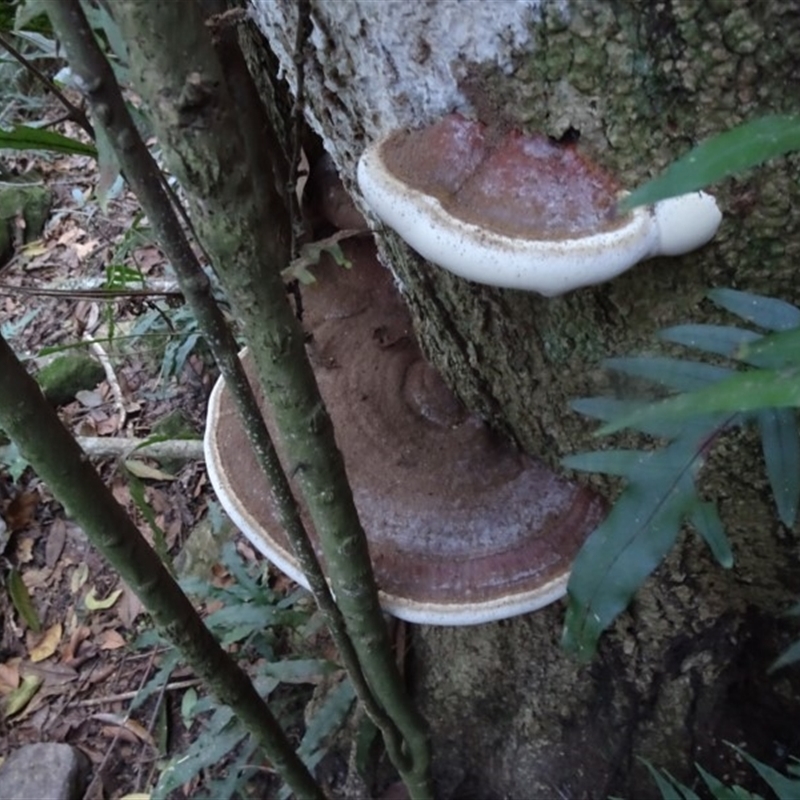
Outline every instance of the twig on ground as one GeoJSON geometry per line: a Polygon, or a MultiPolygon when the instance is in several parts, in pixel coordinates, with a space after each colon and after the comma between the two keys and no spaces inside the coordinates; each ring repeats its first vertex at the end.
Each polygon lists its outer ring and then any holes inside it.
{"type": "MultiPolygon", "coordinates": [[[[87,454],[93,457],[122,457],[133,455],[161,460],[172,459],[189,461],[193,460],[200,461],[204,460],[203,444],[201,439],[181,439],[158,441],[147,444],[148,439],[130,438],[88,437],[77,437],[78,443],[87,454]]],[[[7,447],[0,446],[0,462],[10,455],[7,447]]]]}
{"type": "MultiPolygon", "coordinates": [[[[133,690],[120,693],[94,698],[89,698],[68,703],[67,706],[78,707],[91,707],[114,702],[118,702],[131,700],[138,694],[138,690],[133,690]]],[[[187,679],[189,680],[177,681],[165,685],[164,692],[177,691],[202,685],[201,679],[187,679]]]]}
{"type": "Polygon", "coordinates": [[[97,341],[93,341],[88,333],[82,338],[89,343],[89,348],[93,354],[97,357],[103,367],[106,377],[114,399],[114,404],[119,416],[119,429],[123,429],[127,418],[127,411],[123,394],[113,366],[105,350],[97,341]]]}

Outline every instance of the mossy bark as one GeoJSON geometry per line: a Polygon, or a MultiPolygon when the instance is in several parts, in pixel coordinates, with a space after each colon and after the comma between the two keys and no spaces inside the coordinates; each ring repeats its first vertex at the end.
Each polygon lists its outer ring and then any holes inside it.
{"type": "MultiPolygon", "coordinates": [[[[512,621],[468,629],[417,629],[415,639],[415,687],[434,728],[435,759],[443,793],[477,797],[657,795],[637,756],[644,756],[686,778],[696,760],[723,775],[738,769],[722,739],[744,743],[756,755],[768,759],[795,740],[786,719],[798,710],[790,676],[765,672],[790,636],[775,619],[799,585],[795,534],[778,524],[754,438],[733,434],[717,445],[704,481],[704,493],[718,502],[738,559],[734,571],[722,572],[692,537],[686,537],[605,639],[593,665],[579,669],[557,647],[563,611],[559,606],[512,621]]],[[[386,21],[391,4],[313,3],[314,47],[306,66],[307,114],[354,190],[355,161],[364,145],[393,126],[422,124],[450,110],[448,80],[456,86],[463,107],[481,117],[560,136],[578,134],[581,149],[634,187],[697,141],[748,118],[798,110],[800,3],[772,0],[756,5],[742,0],[600,3],[591,0],[530,4],[529,35],[506,60],[476,57],[477,44],[498,31],[477,28],[457,51],[436,25],[450,12],[443,1],[421,9],[413,25],[406,16],[403,38],[386,21]],[[436,59],[446,51],[450,73],[436,59]]],[[[602,357],[655,351],[654,331],[674,323],[723,319],[703,297],[709,286],[729,286],[800,302],[795,263],[800,244],[800,156],[789,156],[714,189],[726,217],[713,245],[683,258],[648,261],[610,283],[555,299],[477,286],[420,261],[391,231],[380,230],[379,249],[401,283],[424,348],[467,404],[556,468],[562,455],[595,446],[587,420],[569,411],[568,399],[613,388],[597,366],[602,357]]],[[[285,55],[293,36],[291,2],[255,3],[257,19],[292,83],[292,63],[285,55]]],[[[460,4],[459,29],[481,4],[460,4]]],[[[593,481],[611,496],[614,488],[593,481]]]]}

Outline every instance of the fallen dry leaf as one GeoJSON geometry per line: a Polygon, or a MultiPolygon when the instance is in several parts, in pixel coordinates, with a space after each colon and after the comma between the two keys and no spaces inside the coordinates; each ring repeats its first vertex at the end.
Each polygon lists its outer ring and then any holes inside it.
{"type": "Polygon", "coordinates": [[[67,665],[50,663],[36,663],[28,662],[21,665],[21,675],[26,676],[31,675],[39,678],[44,681],[48,687],[58,687],[76,680],[78,676],[78,672],[73,668],[67,665]]]}
{"type": "Polygon", "coordinates": [[[68,245],[75,241],[78,237],[83,235],[85,233],[82,229],[75,227],[69,227],[55,240],[55,244],[60,245],[68,245]]]}
{"type": "Polygon", "coordinates": [[[56,518],[50,526],[47,536],[45,546],[45,562],[48,567],[53,568],[63,552],[66,540],[66,522],[61,518],[56,518]]]}
{"type": "Polygon", "coordinates": [[[113,740],[115,739],[124,741],[130,744],[139,745],[139,741],[135,734],[120,726],[102,726],[100,729],[100,734],[105,737],[113,740]]]}
{"type": "Polygon", "coordinates": [[[22,252],[25,256],[33,258],[37,256],[46,255],[49,251],[49,247],[40,240],[37,240],[23,246],[22,252]]]}
{"type": "Polygon", "coordinates": [[[209,599],[205,604],[206,611],[209,615],[214,613],[224,607],[225,603],[221,600],[215,599],[209,599]]]}
{"type": "Polygon", "coordinates": [[[70,589],[73,594],[77,594],[89,578],[89,567],[85,562],[81,562],[77,567],[71,576],[70,583],[70,589]]]}
{"type": "Polygon", "coordinates": [[[132,503],[129,487],[121,478],[116,477],[112,483],[111,490],[114,497],[120,505],[127,507],[132,503]]]}
{"type": "Polygon", "coordinates": [[[117,630],[113,629],[109,629],[101,632],[95,639],[96,643],[100,650],[111,650],[118,649],[125,646],[125,640],[117,630]]]}
{"type": "Polygon", "coordinates": [[[110,436],[119,432],[121,419],[117,413],[106,416],[103,420],[98,421],[97,426],[97,435],[102,436],[110,436]]]}
{"type": "Polygon", "coordinates": [[[26,536],[19,540],[15,549],[15,553],[18,563],[22,564],[29,563],[33,558],[33,550],[34,542],[33,538],[26,536]]]}
{"type": "Polygon", "coordinates": [[[14,658],[4,663],[0,663],[0,695],[7,695],[18,687],[20,680],[19,668],[20,658],[14,658]]]}
{"type": "Polygon", "coordinates": [[[152,271],[153,266],[162,266],[165,262],[165,258],[159,247],[154,246],[138,247],[135,253],[135,260],[137,265],[143,273],[147,274],[152,271]]]}
{"type": "Polygon", "coordinates": [[[127,585],[123,584],[123,594],[115,609],[118,617],[126,629],[131,628],[136,618],[145,611],[144,606],[134,592],[127,585]]]}
{"type": "Polygon", "coordinates": [[[99,392],[95,390],[80,390],[75,395],[75,399],[79,401],[85,408],[96,408],[102,405],[104,401],[99,392]]]}
{"type": "Polygon", "coordinates": [[[60,642],[63,631],[62,624],[58,622],[48,628],[44,633],[37,644],[29,650],[29,656],[32,662],[36,663],[45,660],[55,653],[60,642]]]}
{"type": "MultiPolygon", "coordinates": [[[[114,726],[113,731],[113,736],[126,731],[134,737],[155,747],[154,741],[151,735],[144,726],[132,719],[126,719],[119,715],[110,713],[101,712],[91,715],[92,718],[111,726],[114,726]]],[[[131,741],[136,741],[127,737],[123,737],[131,741]]]]}
{"type": "Polygon", "coordinates": [[[53,573],[53,569],[46,567],[39,569],[26,569],[22,576],[22,581],[30,592],[40,588],[50,586],[52,583],[51,578],[53,573]]]}
{"type": "Polygon", "coordinates": [[[75,251],[79,258],[83,259],[84,258],[98,248],[98,241],[94,239],[90,239],[83,243],[75,243],[73,246],[75,251]]]}
{"type": "Polygon", "coordinates": [[[69,627],[73,629],[66,647],[62,651],[62,661],[69,664],[75,660],[79,649],[82,642],[90,636],[91,632],[89,628],[85,626],[74,625],[71,619],[69,627]]]}
{"type": "Polygon", "coordinates": [[[142,479],[163,480],[174,480],[175,476],[171,474],[140,461],[133,459],[127,459],[124,463],[126,468],[135,476],[142,479]]]}
{"type": "Polygon", "coordinates": [[[38,502],[38,494],[34,492],[20,492],[9,504],[5,511],[4,516],[8,529],[11,533],[22,530],[30,525],[34,519],[34,515],[38,502]]]}
{"type": "Polygon", "coordinates": [[[249,563],[255,563],[257,557],[254,548],[242,540],[236,542],[236,551],[249,563]]]}
{"type": "Polygon", "coordinates": [[[77,429],[76,434],[79,436],[84,436],[88,437],[97,435],[97,429],[94,421],[86,416],[80,423],[77,429]]]}

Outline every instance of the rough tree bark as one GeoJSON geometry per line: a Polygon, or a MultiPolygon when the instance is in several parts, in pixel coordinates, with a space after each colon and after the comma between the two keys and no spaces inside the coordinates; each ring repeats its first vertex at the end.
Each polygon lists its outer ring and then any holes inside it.
{"type": "MultiPolygon", "coordinates": [[[[736,568],[724,574],[694,538],[686,538],[607,636],[593,665],[581,669],[557,647],[563,611],[559,606],[507,622],[464,629],[421,628],[415,631],[415,691],[434,729],[435,756],[442,797],[606,797],[610,792],[643,798],[656,794],[636,756],[646,757],[686,778],[696,760],[721,775],[736,769],[721,740],[743,742],[756,756],[775,761],[777,747],[798,747],[789,712],[798,710],[789,674],[767,676],[766,669],[788,638],[774,618],[799,585],[794,534],[778,524],[753,441],[737,434],[718,445],[706,481],[707,496],[717,499],[737,556],[736,568]]],[[[775,0],[754,4],[742,0],[600,3],[589,0],[509,2],[385,2],[313,0],[311,47],[306,57],[306,115],[354,192],[355,162],[365,145],[394,128],[424,124],[454,109],[555,136],[579,135],[581,149],[633,187],[697,141],[759,114],[797,110],[800,3],[775,0]]],[[[799,301],[794,262],[800,246],[799,159],[793,156],[717,188],[725,222],[712,245],[679,261],[649,261],[611,283],[553,299],[477,286],[426,265],[388,230],[379,231],[380,251],[402,286],[424,348],[464,401],[554,467],[562,455],[589,447],[591,426],[567,408],[568,399],[608,388],[596,365],[601,357],[653,350],[653,331],[673,323],[718,320],[702,297],[708,286],[731,286],[799,301]]],[[[290,85],[293,81],[296,4],[291,0],[252,0],[253,16],[290,85]]]]}

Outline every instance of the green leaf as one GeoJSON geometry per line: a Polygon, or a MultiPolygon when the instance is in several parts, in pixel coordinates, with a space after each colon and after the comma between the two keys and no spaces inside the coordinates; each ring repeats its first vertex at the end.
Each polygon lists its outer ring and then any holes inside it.
{"type": "Polygon", "coordinates": [[[607,474],[625,477],[634,477],[638,472],[647,469],[648,460],[656,455],[656,451],[626,450],[600,450],[574,454],[563,458],[561,462],[566,468],[583,471],[607,474]]]}
{"type": "Polygon", "coordinates": [[[297,753],[302,757],[307,757],[320,749],[325,738],[332,733],[342,725],[355,699],[355,693],[349,680],[344,679],[331,692],[309,722],[297,753]]]}
{"type": "Polygon", "coordinates": [[[800,641],[797,641],[784,651],[779,658],[775,660],[769,669],[770,673],[789,665],[800,661],[800,641]]]}
{"type": "Polygon", "coordinates": [[[570,408],[579,413],[602,421],[611,420],[625,416],[632,411],[637,410],[642,406],[642,402],[609,397],[596,396],[598,397],[578,398],[570,401],[570,408]]]}
{"type": "Polygon", "coordinates": [[[283,683],[303,683],[316,682],[320,678],[338,671],[342,668],[333,662],[322,659],[288,659],[263,665],[262,673],[272,677],[283,683]]]}
{"type": "Polygon", "coordinates": [[[703,769],[698,763],[695,766],[715,799],[716,800],[764,800],[759,795],[750,793],[738,786],[728,787],[726,786],[712,774],[703,769]]]}
{"type": "Polygon", "coordinates": [[[51,131],[21,125],[17,125],[12,131],[0,130],[0,149],[35,150],[50,151],[60,153],[97,157],[97,151],[95,147],[51,131]]]}
{"type": "Polygon", "coordinates": [[[800,760],[794,756],[790,756],[790,763],[787,763],[785,767],[787,773],[796,776],[800,776],[800,760]]]}
{"type": "Polygon", "coordinates": [[[256,773],[260,770],[258,764],[264,761],[264,755],[257,756],[258,744],[254,737],[250,736],[233,751],[226,762],[224,770],[217,770],[203,775],[204,789],[198,793],[193,795],[193,800],[237,800],[248,796],[248,778],[251,773],[256,773]]]}
{"type": "MultiPolygon", "coordinates": [[[[113,63],[121,62],[125,64],[128,62],[128,56],[127,47],[118,25],[104,4],[95,4],[86,3],[85,14],[87,19],[94,30],[103,32],[116,59],[108,59],[113,63]]],[[[115,74],[119,84],[124,84],[128,82],[121,79],[119,74],[115,74]]]]}
{"type": "Polygon", "coordinates": [[[673,546],[686,513],[698,501],[692,478],[702,463],[696,441],[680,440],[655,453],[649,470],[645,471],[625,489],[607,517],[589,537],[576,557],[568,585],[568,606],[562,643],[564,647],[586,662],[593,656],[600,635],[627,606],[634,594],[673,546]]]}
{"type": "Polygon", "coordinates": [[[106,275],[104,288],[112,291],[117,290],[126,290],[132,283],[136,289],[143,288],[146,284],[146,280],[144,275],[140,269],[135,269],[123,264],[113,263],[106,266],[105,271],[106,275]]]}
{"type": "Polygon", "coordinates": [[[657,769],[646,759],[640,758],[638,760],[645,765],[658,788],[663,800],[688,800],[686,796],[681,794],[676,788],[670,780],[657,769]]]}
{"type": "Polygon", "coordinates": [[[643,356],[639,357],[622,357],[606,359],[602,362],[605,367],[633,376],[647,379],[677,391],[691,391],[714,383],[731,374],[731,369],[700,362],[666,357],[643,356]]]}
{"type": "MultiPolygon", "coordinates": [[[[345,679],[335,688],[331,691],[308,724],[302,740],[297,752],[309,769],[313,770],[322,758],[326,751],[324,746],[325,740],[343,724],[355,699],[355,693],[349,680],[345,679]]],[[[290,789],[284,785],[279,795],[280,800],[287,800],[290,796],[290,789]]]]}
{"type": "Polygon", "coordinates": [[[737,353],[737,357],[764,368],[781,369],[798,365],[800,361],[800,329],[793,329],[767,335],[752,343],[743,343],[737,353]]]}
{"type": "MultiPolygon", "coordinates": [[[[596,419],[610,422],[627,418],[644,408],[649,408],[651,404],[638,401],[624,400],[611,397],[593,397],[589,398],[579,398],[570,402],[570,407],[577,412],[596,419]]],[[[683,426],[678,423],[654,419],[648,419],[637,429],[651,436],[671,439],[677,437],[683,430],[683,426]]]]}
{"type": "Polygon", "coordinates": [[[713,413],[735,413],[771,408],[795,407],[800,405],[800,374],[796,371],[751,370],[737,373],[715,384],[691,393],[684,394],[652,404],[633,412],[629,415],[610,422],[600,428],[595,435],[606,435],[628,427],[640,429],[651,424],[676,421],[713,413]]]}
{"type": "Polygon", "coordinates": [[[780,518],[783,524],[790,528],[794,527],[800,499],[800,437],[797,426],[796,413],[791,409],[772,409],[759,412],[757,418],[767,473],[780,518]]]}
{"type": "Polygon", "coordinates": [[[195,707],[198,701],[198,695],[195,688],[189,687],[184,693],[181,699],[180,712],[182,720],[187,729],[190,728],[195,712],[195,707]]]}
{"type": "Polygon", "coordinates": [[[743,750],[732,743],[727,743],[742,756],[750,765],[754,767],[760,776],[770,787],[778,798],[800,798],[800,780],[792,780],[771,767],[759,761],[743,750]]]}
{"type": "Polygon", "coordinates": [[[692,510],[689,518],[692,525],[708,546],[717,562],[724,568],[729,568],[733,566],[734,560],[729,541],[725,533],[724,527],[720,518],[715,504],[710,502],[699,502],[692,510]]]}
{"type": "MultiPolygon", "coordinates": [[[[0,464],[6,468],[13,481],[18,481],[24,472],[30,465],[28,461],[21,454],[15,442],[12,441],[6,445],[0,447],[0,464]]],[[[0,553],[5,548],[0,547],[0,553]]]]}
{"type": "Polygon", "coordinates": [[[237,551],[235,541],[226,541],[222,548],[221,563],[236,580],[238,586],[245,590],[244,597],[248,596],[253,600],[260,598],[267,600],[275,599],[273,592],[261,579],[256,569],[252,571],[248,569],[242,557],[237,551]]]}
{"type": "Polygon", "coordinates": [[[41,632],[42,626],[36,609],[33,603],[27,588],[18,570],[12,568],[8,575],[8,592],[15,608],[21,617],[31,630],[37,633],[41,632]]]}
{"type": "Polygon", "coordinates": [[[651,204],[663,199],[698,190],[734,174],[738,174],[770,159],[800,149],[800,117],[792,115],[781,116],[775,115],[754,120],[717,135],[695,147],[685,155],[670,165],[661,176],[642,185],[620,203],[620,211],[627,211],[639,205],[651,204]]]}
{"type": "Polygon", "coordinates": [[[11,717],[23,710],[30,702],[36,694],[43,682],[43,678],[37,675],[27,675],[22,678],[20,685],[14,690],[4,697],[0,699],[0,714],[5,718],[11,717]]]}
{"type": "Polygon", "coordinates": [[[173,791],[195,777],[200,771],[218,764],[248,736],[242,726],[234,721],[220,725],[212,718],[210,729],[201,733],[184,752],[171,759],[161,774],[152,795],[153,800],[164,800],[173,791]]]}
{"type": "Polygon", "coordinates": [[[786,301],[726,288],[718,288],[708,291],[707,296],[718,305],[745,320],[768,330],[779,331],[800,327],[800,310],[786,301]]]}
{"type": "Polygon", "coordinates": [[[164,565],[174,577],[175,571],[169,551],[165,532],[158,524],[155,513],[148,502],[146,497],[145,486],[128,464],[123,462],[125,469],[128,485],[132,500],[148,524],[153,535],[153,547],[164,565]]]}
{"type": "MultiPolygon", "coordinates": [[[[672,327],[659,331],[657,335],[661,340],[701,350],[710,353],[733,358],[742,346],[762,338],[761,335],[749,330],[730,326],[709,325],[701,324],[687,324],[672,327]]],[[[726,368],[718,367],[719,371],[726,368]]]]}
{"type": "Polygon", "coordinates": [[[245,635],[263,630],[266,625],[285,625],[293,627],[306,619],[306,615],[292,610],[279,610],[272,606],[251,603],[223,607],[206,617],[206,625],[214,631],[221,629],[246,628],[250,630],[245,635]]]}
{"type": "Polygon", "coordinates": [[[340,266],[347,269],[352,268],[352,263],[348,260],[340,246],[339,241],[353,236],[355,232],[351,230],[342,230],[327,238],[303,245],[300,255],[286,268],[281,273],[285,282],[297,280],[304,285],[309,285],[317,281],[309,268],[318,264],[323,254],[327,253],[340,266]]]}
{"type": "MultiPolygon", "coordinates": [[[[167,650],[161,658],[158,670],[154,675],[137,693],[131,702],[131,710],[138,708],[150,697],[163,691],[164,685],[168,683],[172,673],[180,663],[180,653],[177,649],[173,648],[167,650]]],[[[139,639],[136,646],[140,648],[147,647],[147,639],[139,639]]],[[[163,645],[164,641],[159,636],[158,643],[163,645]]]]}

